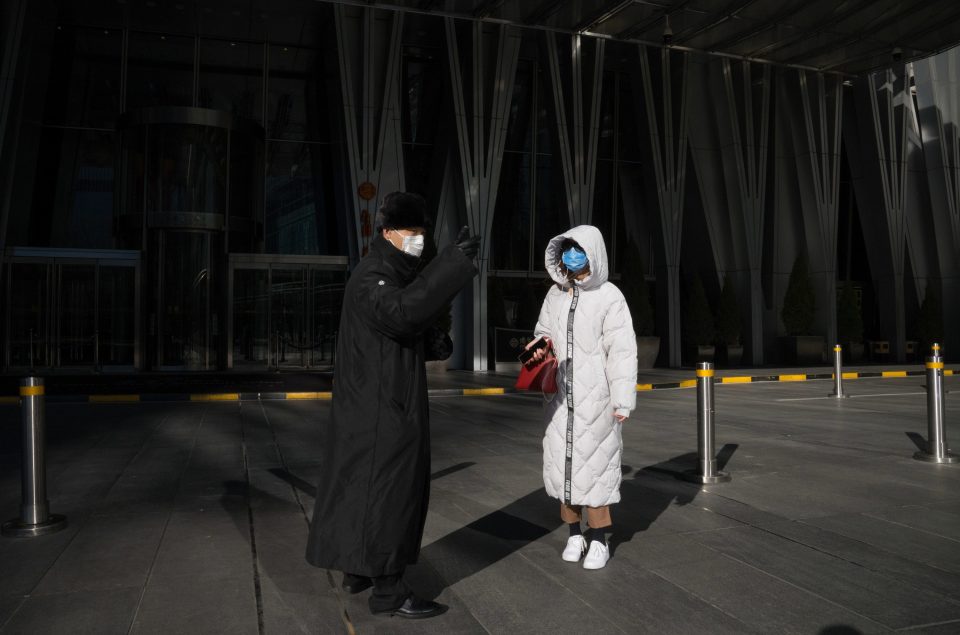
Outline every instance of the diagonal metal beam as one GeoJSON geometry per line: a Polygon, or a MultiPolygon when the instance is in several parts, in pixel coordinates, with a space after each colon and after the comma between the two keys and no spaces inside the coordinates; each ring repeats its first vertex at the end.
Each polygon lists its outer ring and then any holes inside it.
{"type": "Polygon", "coordinates": [[[547,0],[539,5],[533,12],[529,14],[523,19],[523,23],[527,25],[533,25],[538,24],[550,17],[554,14],[565,4],[566,0],[547,0]]]}

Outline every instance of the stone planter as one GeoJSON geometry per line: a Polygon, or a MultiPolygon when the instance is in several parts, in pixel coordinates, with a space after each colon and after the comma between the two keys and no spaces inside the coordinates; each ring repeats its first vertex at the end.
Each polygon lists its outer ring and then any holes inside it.
{"type": "Polygon", "coordinates": [[[744,348],[742,344],[725,344],[718,347],[718,363],[728,367],[735,367],[740,366],[742,360],[744,348]]]}
{"type": "Polygon", "coordinates": [[[821,336],[783,336],[779,338],[781,351],[781,359],[783,363],[795,365],[819,365],[824,363],[824,344],[825,338],[821,336]]]}
{"type": "Polygon", "coordinates": [[[636,336],[637,348],[637,361],[639,370],[644,370],[653,368],[659,353],[660,347],[660,336],[636,336]]]}

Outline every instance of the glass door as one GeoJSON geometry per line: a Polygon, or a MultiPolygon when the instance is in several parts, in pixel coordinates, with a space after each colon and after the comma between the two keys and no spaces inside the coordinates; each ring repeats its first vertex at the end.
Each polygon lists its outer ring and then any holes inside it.
{"type": "Polygon", "coordinates": [[[158,232],[159,282],[157,287],[158,299],[157,357],[160,369],[206,370],[217,366],[217,348],[215,343],[216,315],[212,306],[211,280],[217,277],[212,268],[212,233],[202,231],[171,231],[158,232]]]}
{"type": "Polygon", "coordinates": [[[275,344],[277,348],[275,366],[306,367],[310,344],[307,329],[309,324],[306,314],[306,300],[307,272],[306,268],[272,269],[270,289],[272,327],[274,331],[275,344]]]}
{"type": "Polygon", "coordinates": [[[88,264],[59,264],[58,294],[56,294],[57,310],[57,339],[56,344],[57,358],[54,364],[59,367],[92,367],[96,365],[96,273],[96,263],[88,264]]]}
{"type": "Polygon", "coordinates": [[[51,364],[48,342],[50,313],[50,291],[52,267],[49,263],[35,262],[12,262],[7,269],[9,278],[7,288],[8,351],[7,366],[28,368],[47,367],[51,364]]]}
{"type": "Polygon", "coordinates": [[[233,275],[232,324],[232,362],[234,368],[265,368],[270,364],[269,303],[269,269],[236,269],[233,275]]]}
{"type": "Polygon", "coordinates": [[[312,366],[333,365],[345,280],[344,271],[317,269],[312,269],[310,273],[311,277],[311,314],[313,329],[312,366]]]}
{"type": "Polygon", "coordinates": [[[132,266],[109,266],[101,265],[99,270],[98,301],[99,310],[97,339],[98,347],[97,366],[111,366],[134,367],[138,365],[136,350],[137,333],[136,328],[136,291],[137,269],[132,266]]]}

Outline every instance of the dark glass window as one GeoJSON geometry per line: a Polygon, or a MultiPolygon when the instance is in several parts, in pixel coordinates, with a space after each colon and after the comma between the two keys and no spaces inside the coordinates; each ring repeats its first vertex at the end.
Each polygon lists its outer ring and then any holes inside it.
{"type": "Polygon", "coordinates": [[[269,51],[268,101],[268,114],[265,126],[268,138],[275,139],[330,141],[328,99],[329,87],[324,75],[322,61],[318,51],[304,48],[284,46],[270,46],[269,51]]]}
{"type": "Polygon", "coordinates": [[[506,149],[510,151],[532,151],[533,131],[531,116],[534,98],[533,69],[533,63],[528,60],[520,60],[518,64],[509,117],[506,149]]]}
{"type": "Polygon", "coordinates": [[[126,109],[153,106],[193,106],[194,57],[195,38],[151,33],[129,32],[126,109]]]}
{"type": "Polygon", "coordinates": [[[597,149],[598,157],[602,159],[613,159],[615,144],[615,116],[616,76],[613,72],[604,73],[600,106],[599,127],[599,135],[597,149]]]}
{"type": "MultiPolygon", "coordinates": [[[[639,248],[648,273],[652,272],[650,247],[652,243],[652,233],[658,225],[655,218],[645,218],[643,176],[640,163],[620,162],[618,166],[618,190],[616,199],[617,229],[614,271],[620,271],[625,246],[632,242],[639,248]]],[[[656,209],[650,213],[657,214],[656,209]]]]}
{"type": "Polygon", "coordinates": [[[593,207],[592,212],[592,224],[600,230],[605,240],[608,251],[608,258],[612,258],[613,234],[613,227],[612,220],[613,212],[612,208],[615,197],[614,184],[614,162],[610,160],[598,159],[596,168],[593,207]]]}
{"type": "Polygon", "coordinates": [[[536,158],[536,212],[533,250],[535,267],[539,270],[542,266],[541,257],[550,239],[568,229],[570,225],[562,168],[558,157],[554,155],[538,154],[536,158]]]}
{"type": "Polygon", "coordinates": [[[30,221],[31,229],[29,243],[34,246],[51,246],[81,248],[113,248],[114,187],[117,144],[115,132],[56,128],[44,128],[41,137],[38,171],[30,221]]]}
{"type": "Polygon", "coordinates": [[[332,168],[335,145],[271,141],[267,145],[265,235],[265,245],[267,253],[341,255],[346,237],[338,226],[333,195],[333,187],[327,184],[335,177],[332,168]]]}
{"type": "MultiPolygon", "coordinates": [[[[491,264],[493,269],[527,271],[530,266],[530,246],[532,170],[531,153],[506,152],[504,156],[491,239],[491,264]]],[[[533,267],[537,268],[536,254],[533,267]]]]}
{"type": "Polygon", "coordinates": [[[200,40],[200,63],[198,105],[202,107],[227,111],[237,116],[260,121],[262,117],[263,105],[262,100],[264,45],[215,40],[200,40]]]}
{"type": "Polygon", "coordinates": [[[48,90],[44,115],[44,122],[62,125],[112,128],[120,111],[120,95],[122,34],[121,30],[79,28],[63,25],[56,28],[50,78],[46,85],[48,90]]]}
{"type": "Polygon", "coordinates": [[[642,103],[643,95],[639,81],[639,73],[620,74],[619,91],[618,140],[619,144],[619,159],[630,161],[641,161],[643,153],[640,143],[649,143],[648,137],[644,131],[647,125],[645,121],[641,121],[641,116],[645,108],[642,103]]]}
{"type": "Polygon", "coordinates": [[[444,168],[434,155],[436,137],[439,125],[443,97],[442,90],[443,69],[439,62],[426,54],[418,55],[405,55],[401,87],[402,134],[406,190],[422,194],[429,202],[433,184],[441,180],[435,176],[444,168]]]}

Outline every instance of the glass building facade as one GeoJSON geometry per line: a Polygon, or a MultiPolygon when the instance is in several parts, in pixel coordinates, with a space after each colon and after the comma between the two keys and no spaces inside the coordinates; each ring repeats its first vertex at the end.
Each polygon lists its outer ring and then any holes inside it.
{"type": "Polygon", "coordinates": [[[332,363],[342,290],[350,269],[367,250],[379,197],[395,188],[422,193],[434,222],[434,243],[444,245],[466,224],[485,237],[480,277],[454,305],[455,367],[486,369],[513,358],[510,342],[531,330],[548,284],[542,255],[548,239],[580,221],[595,224],[605,235],[613,280],[639,259],[653,305],[662,366],[689,363],[681,323],[695,279],[700,279],[714,309],[726,280],[737,290],[747,362],[778,362],[785,290],[794,261],[805,255],[817,296],[815,331],[827,342],[837,341],[837,297],[845,284],[853,285],[865,343],[889,343],[889,359],[906,359],[928,336],[925,299],[940,297],[940,323],[958,317],[959,232],[951,183],[959,179],[953,153],[938,159],[934,147],[957,148],[956,50],[888,71],[893,100],[883,101],[884,71],[853,78],[543,30],[510,27],[435,14],[302,0],[265,3],[17,0],[6,8],[3,90],[0,157],[0,367],[11,373],[26,369],[203,370],[325,367],[332,363]],[[908,191],[894,202],[887,186],[900,173],[908,191]]]}

